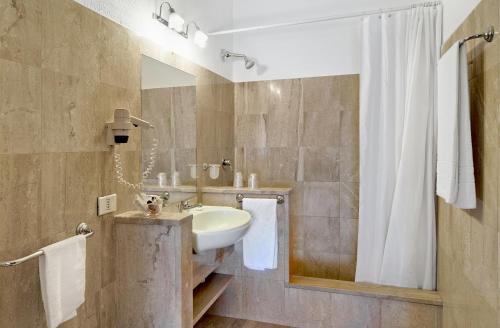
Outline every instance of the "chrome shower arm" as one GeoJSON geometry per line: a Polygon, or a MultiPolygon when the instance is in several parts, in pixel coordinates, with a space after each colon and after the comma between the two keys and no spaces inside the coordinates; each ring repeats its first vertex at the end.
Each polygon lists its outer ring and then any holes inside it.
{"type": "Polygon", "coordinates": [[[225,60],[227,58],[232,57],[243,58],[247,58],[247,56],[243,54],[235,53],[228,51],[224,49],[222,50],[221,51],[221,57],[225,60]]]}

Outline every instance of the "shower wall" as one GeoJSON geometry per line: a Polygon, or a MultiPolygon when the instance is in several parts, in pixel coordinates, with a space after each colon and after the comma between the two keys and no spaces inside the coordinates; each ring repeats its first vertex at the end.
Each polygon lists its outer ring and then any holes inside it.
{"type": "Polygon", "coordinates": [[[358,196],[359,180],[358,165],[359,75],[354,75],[240,83],[235,85],[235,162],[236,170],[242,171],[246,178],[251,173],[258,173],[261,186],[293,187],[290,212],[290,255],[291,274],[334,279],[353,280],[355,271],[358,219],[358,196]]]}
{"type": "MultiPolygon", "coordinates": [[[[500,327],[500,271],[498,258],[500,250],[499,227],[499,177],[500,142],[498,130],[500,119],[500,38],[496,37],[494,41],[489,44],[481,40],[467,42],[469,59],[472,130],[475,173],[478,207],[474,210],[463,211],[447,205],[439,198],[438,213],[438,289],[444,301],[443,316],[443,327],[500,327]]],[[[500,3],[496,0],[482,0],[478,6],[451,37],[442,48],[445,52],[455,41],[472,34],[483,32],[487,26],[494,25],[498,31],[500,27],[500,3]]]]}

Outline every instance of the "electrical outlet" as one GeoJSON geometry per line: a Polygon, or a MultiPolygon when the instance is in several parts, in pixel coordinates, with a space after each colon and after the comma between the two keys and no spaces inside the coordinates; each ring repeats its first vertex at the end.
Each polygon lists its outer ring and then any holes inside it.
{"type": "Polygon", "coordinates": [[[117,210],[117,196],[116,194],[113,194],[105,196],[101,197],[98,197],[97,208],[98,216],[101,216],[109,213],[114,212],[117,210]]]}

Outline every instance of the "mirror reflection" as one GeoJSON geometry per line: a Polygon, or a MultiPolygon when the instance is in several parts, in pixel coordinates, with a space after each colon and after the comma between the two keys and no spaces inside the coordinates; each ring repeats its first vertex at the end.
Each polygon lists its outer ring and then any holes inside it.
{"type": "Polygon", "coordinates": [[[150,153],[155,135],[158,140],[158,150],[157,161],[150,177],[145,183],[165,187],[192,186],[196,186],[196,77],[168,65],[146,56],[142,56],[141,100],[142,104],[142,118],[152,123],[155,127],[154,132],[148,131],[142,131],[142,168],[146,167],[150,157],[150,153]]]}

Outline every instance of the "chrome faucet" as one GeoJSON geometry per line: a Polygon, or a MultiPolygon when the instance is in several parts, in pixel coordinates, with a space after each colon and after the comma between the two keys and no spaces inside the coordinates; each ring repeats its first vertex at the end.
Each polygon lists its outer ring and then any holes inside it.
{"type": "Polygon", "coordinates": [[[179,212],[182,212],[183,210],[187,210],[200,207],[204,206],[200,203],[200,204],[191,205],[189,202],[189,200],[184,200],[186,201],[181,201],[178,205],[179,212]]]}

